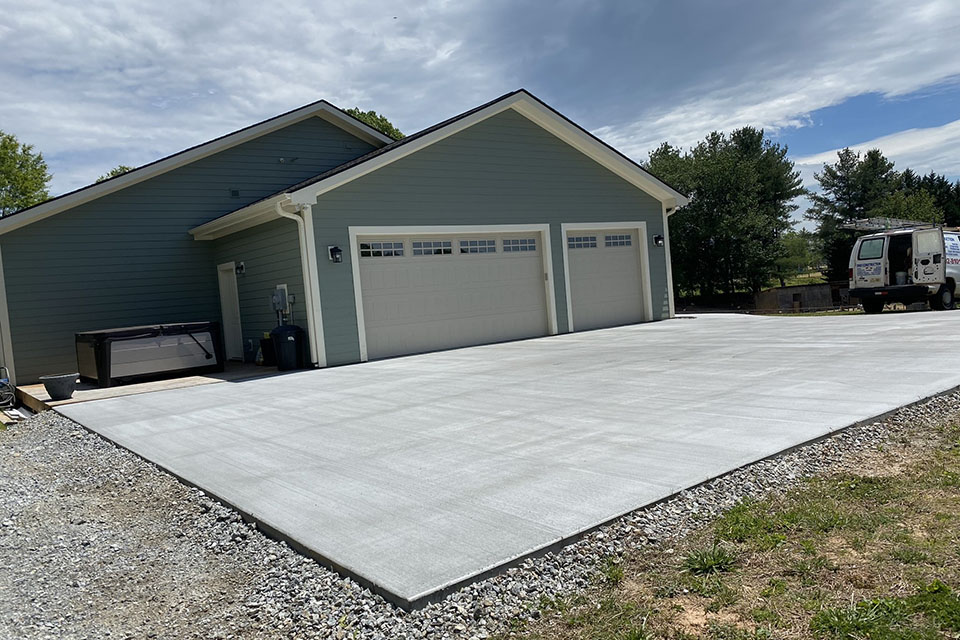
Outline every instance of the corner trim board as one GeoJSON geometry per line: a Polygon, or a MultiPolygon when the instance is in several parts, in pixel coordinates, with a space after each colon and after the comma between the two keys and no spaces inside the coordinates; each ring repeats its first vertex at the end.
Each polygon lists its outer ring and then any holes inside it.
{"type": "Polygon", "coordinates": [[[0,244],[0,357],[2,357],[2,364],[7,367],[11,383],[16,386],[16,375],[8,306],[2,256],[2,244],[0,244]]]}

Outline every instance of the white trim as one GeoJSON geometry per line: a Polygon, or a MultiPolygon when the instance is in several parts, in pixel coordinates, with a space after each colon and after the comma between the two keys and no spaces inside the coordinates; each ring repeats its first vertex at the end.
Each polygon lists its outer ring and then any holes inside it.
{"type": "Polygon", "coordinates": [[[573,303],[571,293],[571,285],[567,237],[568,231],[585,230],[629,229],[638,231],[638,246],[640,253],[640,267],[642,288],[643,316],[642,321],[653,321],[651,282],[649,259],[649,240],[647,234],[646,222],[640,221],[629,221],[625,222],[561,223],[565,288],[567,304],[568,331],[575,331],[573,316],[573,303]]]}
{"type": "Polygon", "coordinates": [[[662,209],[663,213],[662,217],[664,244],[664,254],[668,292],[668,296],[669,318],[675,318],[675,306],[671,256],[670,249],[669,226],[669,216],[672,212],[668,213],[666,205],[662,205],[662,209]]]}
{"type": "Polygon", "coordinates": [[[285,194],[281,194],[198,226],[188,231],[198,241],[214,240],[262,224],[276,220],[280,218],[275,211],[276,205],[288,199],[285,194]]]}
{"type": "Polygon", "coordinates": [[[315,183],[289,193],[294,202],[304,204],[314,204],[319,196],[458,133],[508,109],[513,109],[535,123],[629,182],[662,202],[674,207],[687,204],[687,198],[606,145],[553,111],[531,95],[522,90],[462,118],[458,119],[419,138],[315,183]]]}
{"type": "Polygon", "coordinates": [[[414,235],[448,235],[452,234],[515,233],[533,232],[541,235],[541,255],[545,275],[544,284],[546,296],[548,335],[558,334],[556,300],[554,284],[554,272],[549,224],[499,224],[497,225],[444,225],[422,226],[352,226],[348,227],[351,268],[353,278],[359,349],[361,362],[368,362],[368,356],[360,275],[360,260],[357,248],[359,236],[414,235]]]}
{"type": "MultiPolygon", "coordinates": [[[[305,231],[307,239],[308,270],[310,278],[308,299],[308,303],[313,309],[314,324],[311,339],[316,341],[317,347],[317,363],[319,367],[327,367],[327,361],[321,296],[319,287],[318,256],[316,249],[316,241],[313,223],[312,206],[306,205],[301,212],[304,222],[305,231]]],[[[305,291],[308,284],[305,283],[305,291]]]]}
{"type": "Polygon", "coordinates": [[[2,246],[0,246],[0,352],[2,352],[2,364],[7,367],[9,374],[11,383],[16,385],[16,376],[13,349],[5,282],[2,254],[2,246]]]}
{"type": "Polygon", "coordinates": [[[0,218],[0,235],[14,230],[125,188],[270,133],[313,117],[318,117],[379,148],[394,141],[387,136],[344,113],[327,101],[319,101],[204,143],[149,164],[107,181],[90,185],[22,212],[0,218]]]}
{"type": "MultiPolygon", "coordinates": [[[[240,305],[239,284],[236,272],[236,263],[232,260],[231,262],[223,263],[217,265],[218,275],[218,290],[221,306],[221,323],[224,342],[226,346],[226,325],[222,305],[223,299],[220,275],[221,271],[228,271],[232,276],[235,290],[236,308],[237,319],[240,324],[239,346],[240,352],[240,359],[243,360],[244,348],[242,324],[243,326],[242,315],[240,305]]],[[[232,357],[225,353],[225,359],[229,360],[232,357]]],[[[227,351],[225,345],[225,352],[227,351]]]]}

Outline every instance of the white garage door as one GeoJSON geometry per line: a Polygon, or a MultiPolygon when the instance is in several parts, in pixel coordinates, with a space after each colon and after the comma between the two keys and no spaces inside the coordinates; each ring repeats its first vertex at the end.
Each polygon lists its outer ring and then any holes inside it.
{"type": "Polygon", "coordinates": [[[643,320],[643,301],[644,297],[640,249],[637,229],[626,230],[584,230],[568,231],[566,237],[573,324],[574,330],[584,330],[635,323],[643,320]]]}
{"type": "Polygon", "coordinates": [[[548,331],[547,306],[541,233],[518,234],[382,236],[358,237],[358,254],[362,304],[368,359],[545,335],[548,331]]]}

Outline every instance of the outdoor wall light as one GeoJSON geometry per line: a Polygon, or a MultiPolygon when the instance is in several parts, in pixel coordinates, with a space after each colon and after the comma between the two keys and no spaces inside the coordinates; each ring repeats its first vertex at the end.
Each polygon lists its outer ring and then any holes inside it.
{"type": "Polygon", "coordinates": [[[665,243],[664,236],[659,234],[653,236],[653,242],[656,247],[664,247],[665,243]]]}
{"type": "Polygon", "coordinates": [[[235,265],[235,273],[238,275],[243,275],[245,272],[245,264],[244,262],[240,262],[235,265]]]}
{"type": "Polygon", "coordinates": [[[343,251],[339,247],[334,245],[328,246],[329,260],[334,263],[342,263],[343,259],[342,255],[343,251]]]}

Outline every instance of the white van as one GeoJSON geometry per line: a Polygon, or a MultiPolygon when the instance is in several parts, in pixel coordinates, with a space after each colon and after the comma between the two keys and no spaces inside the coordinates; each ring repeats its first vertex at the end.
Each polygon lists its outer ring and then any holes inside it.
{"type": "Polygon", "coordinates": [[[960,233],[935,227],[886,230],[858,238],[852,250],[849,265],[849,293],[852,298],[859,298],[866,313],[880,313],[887,302],[901,302],[905,304],[926,301],[935,309],[953,309],[956,284],[960,279],[960,233]]]}

